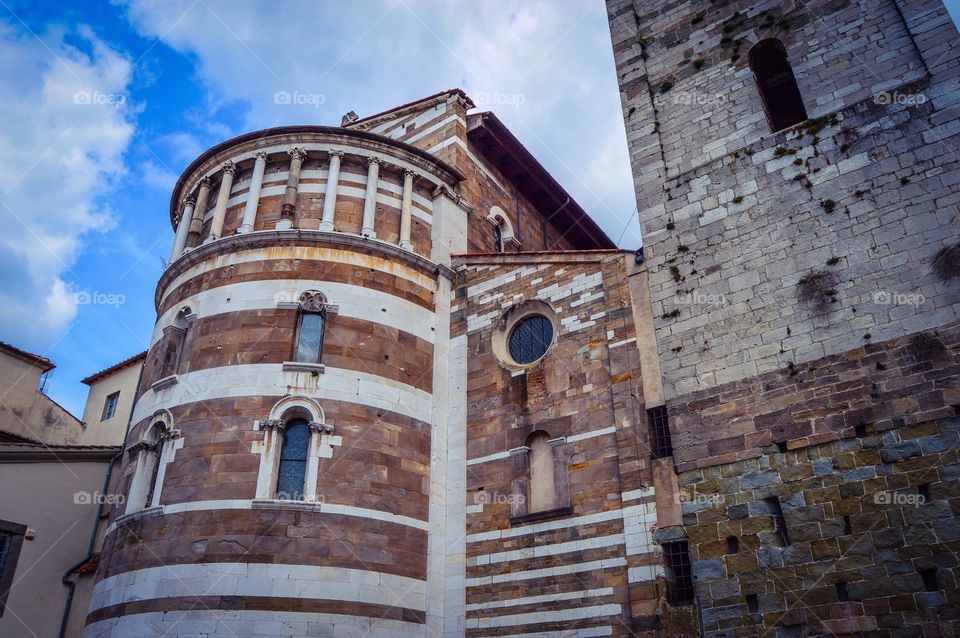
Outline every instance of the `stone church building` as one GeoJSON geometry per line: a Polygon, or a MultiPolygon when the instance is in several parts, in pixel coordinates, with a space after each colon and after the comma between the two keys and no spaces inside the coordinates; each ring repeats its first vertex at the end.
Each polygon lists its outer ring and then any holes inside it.
{"type": "Polygon", "coordinates": [[[369,117],[345,116],[341,126],[287,126],[248,133],[208,149],[184,171],[170,198],[174,245],[155,294],[157,315],[118,472],[125,508],[114,510],[105,533],[84,636],[138,636],[954,636],[960,629],[960,457],[960,284],[957,34],[939,1],[665,3],[608,1],[608,11],[645,245],[643,251],[620,250],[498,119],[456,88],[369,117]]]}

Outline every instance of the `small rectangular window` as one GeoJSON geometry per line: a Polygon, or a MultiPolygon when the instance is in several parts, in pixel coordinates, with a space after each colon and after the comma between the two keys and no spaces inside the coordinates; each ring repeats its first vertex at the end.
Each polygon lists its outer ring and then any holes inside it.
{"type": "Polygon", "coordinates": [[[295,361],[303,363],[320,363],[320,359],[324,329],[324,317],[323,313],[301,312],[298,328],[295,355],[295,361]]]}
{"type": "Polygon", "coordinates": [[[120,392],[119,391],[110,395],[106,398],[101,419],[102,422],[113,417],[116,413],[120,392]]]}
{"type": "Polygon", "coordinates": [[[683,540],[663,544],[664,558],[668,588],[668,602],[672,605],[679,605],[690,604],[694,597],[694,589],[689,554],[688,541],[683,540]]]}
{"type": "Polygon", "coordinates": [[[9,593],[12,586],[22,544],[27,529],[25,525],[0,520],[0,618],[4,613],[9,593]]]}
{"type": "Polygon", "coordinates": [[[650,429],[651,450],[654,458],[667,458],[672,456],[673,452],[666,405],[652,408],[647,410],[650,429]]]}

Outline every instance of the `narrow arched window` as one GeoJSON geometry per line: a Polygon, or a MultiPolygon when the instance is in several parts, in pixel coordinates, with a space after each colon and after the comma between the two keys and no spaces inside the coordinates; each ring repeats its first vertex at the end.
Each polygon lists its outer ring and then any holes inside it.
{"type": "Polygon", "coordinates": [[[160,465],[159,460],[161,448],[163,444],[163,437],[164,427],[162,423],[157,423],[153,427],[150,439],[155,442],[153,449],[149,452],[150,456],[148,463],[148,467],[150,471],[149,486],[145,501],[145,506],[149,507],[157,490],[157,486],[158,474],[160,465]]]}
{"type": "Polygon", "coordinates": [[[494,251],[498,253],[503,253],[503,232],[501,222],[494,225],[493,233],[494,251]]]}
{"type": "Polygon", "coordinates": [[[306,471],[310,433],[308,425],[305,420],[295,420],[288,423],[284,431],[278,471],[276,498],[284,500],[302,500],[304,493],[306,471]]]}
{"type": "Polygon", "coordinates": [[[298,324],[296,346],[294,355],[295,361],[303,363],[320,363],[325,323],[324,311],[316,312],[301,310],[298,324]]]}
{"type": "Polygon", "coordinates": [[[804,121],[807,117],[802,97],[783,44],[780,40],[771,38],[758,43],[749,51],[749,60],[771,129],[776,132],[804,121]]]}
{"type": "Polygon", "coordinates": [[[547,511],[556,509],[557,505],[554,466],[554,457],[549,435],[545,432],[539,431],[530,435],[527,442],[529,450],[529,473],[530,471],[528,513],[547,511]]]}

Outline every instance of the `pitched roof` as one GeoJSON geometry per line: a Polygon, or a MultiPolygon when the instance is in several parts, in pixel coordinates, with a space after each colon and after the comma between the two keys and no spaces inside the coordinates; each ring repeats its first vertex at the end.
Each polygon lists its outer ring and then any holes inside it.
{"type": "Polygon", "coordinates": [[[0,342],[0,351],[4,352],[11,356],[41,368],[44,373],[56,367],[54,363],[45,357],[26,351],[4,342],[0,342]]]}
{"type": "Polygon", "coordinates": [[[577,249],[615,249],[615,245],[582,208],[493,113],[488,111],[469,115],[467,129],[469,142],[489,161],[498,168],[545,217],[550,224],[561,230],[577,249]]]}
{"type": "Polygon", "coordinates": [[[80,381],[89,386],[97,381],[136,363],[143,361],[146,357],[148,351],[143,351],[111,366],[105,369],[88,376],[80,381]]]}
{"type": "Polygon", "coordinates": [[[403,113],[416,107],[424,108],[425,103],[439,100],[453,94],[459,95],[466,103],[468,109],[476,106],[461,88],[453,88],[394,107],[369,116],[364,117],[344,125],[344,128],[354,127],[361,124],[367,125],[380,118],[388,115],[392,117],[395,117],[403,113]]]}

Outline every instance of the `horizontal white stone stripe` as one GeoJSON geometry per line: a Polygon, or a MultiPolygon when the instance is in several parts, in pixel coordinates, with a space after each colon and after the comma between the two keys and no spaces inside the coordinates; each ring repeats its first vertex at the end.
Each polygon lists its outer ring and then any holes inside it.
{"type": "Polygon", "coordinates": [[[549,610],[519,614],[467,619],[466,624],[466,629],[489,628],[495,628],[520,625],[570,621],[607,616],[615,616],[620,614],[622,607],[618,604],[604,604],[594,606],[549,610]]]}
{"type": "Polygon", "coordinates": [[[276,309],[278,301],[296,302],[303,291],[315,289],[323,292],[330,303],[339,306],[338,315],[373,322],[410,333],[430,343],[434,343],[436,315],[431,311],[404,298],[381,291],[350,284],[310,279],[267,279],[265,280],[240,282],[209,288],[185,298],[167,310],[159,317],[154,329],[151,345],[163,337],[163,330],[174,322],[182,307],[187,306],[200,317],[207,317],[223,313],[256,310],[276,309]]]}
{"type": "Polygon", "coordinates": [[[559,593],[502,600],[480,603],[474,603],[466,605],[466,611],[486,611],[515,606],[527,605],[566,600],[576,600],[589,597],[603,597],[613,595],[614,591],[611,587],[559,593]]]}
{"type": "MultiPolygon", "coordinates": [[[[425,423],[431,423],[432,398],[428,392],[377,375],[327,366],[323,375],[314,376],[309,372],[282,371],[282,363],[272,364],[250,364],[219,367],[180,374],[176,384],[159,390],[147,390],[137,402],[133,416],[135,423],[151,415],[157,410],[204,400],[249,396],[284,396],[292,393],[304,395],[321,401],[325,399],[348,402],[396,412],[425,423]]],[[[250,415],[251,423],[253,419],[265,415],[250,415]]]]}
{"type": "Polygon", "coordinates": [[[186,611],[151,612],[108,619],[86,626],[83,638],[144,638],[162,636],[200,637],[207,638],[269,637],[274,638],[278,636],[304,638],[311,636],[363,636],[367,638],[423,638],[425,625],[397,620],[324,613],[194,609],[186,611]]]}
{"type": "Polygon", "coordinates": [[[636,342],[636,337],[632,338],[612,343],[607,347],[610,349],[616,348],[625,345],[636,342]]]}
{"type": "Polygon", "coordinates": [[[411,144],[442,128],[448,124],[459,121],[466,129],[466,122],[462,117],[456,114],[453,114],[428,127],[405,140],[405,143],[411,144]]]}
{"type": "Polygon", "coordinates": [[[626,566],[626,558],[618,557],[576,564],[558,566],[525,571],[521,571],[466,579],[466,587],[475,587],[507,582],[545,578],[574,573],[626,566]]]}
{"type": "Polygon", "coordinates": [[[662,576],[664,572],[662,566],[658,565],[652,566],[650,565],[628,568],[628,582],[632,583],[643,582],[647,582],[655,580],[658,576],[662,576]]]}
{"type": "Polygon", "coordinates": [[[215,256],[191,267],[173,279],[164,292],[163,300],[172,291],[185,282],[206,272],[231,265],[271,259],[290,259],[332,261],[339,263],[374,269],[402,278],[428,290],[436,290],[436,282],[429,276],[413,270],[409,267],[395,260],[371,255],[365,255],[353,250],[319,246],[286,246],[268,249],[249,249],[215,256]]]}
{"type": "Polygon", "coordinates": [[[480,566],[498,563],[534,558],[539,558],[572,552],[603,548],[624,544],[624,534],[613,534],[585,539],[549,544],[490,554],[467,557],[467,566],[480,566]]]}
{"type": "Polygon", "coordinates": [[[557,631],[529,633],[515,634],[497,636],[497,638],[593,638],[603,636],[609,636],[613,634],[613,628],[608,626],[606,627],[595,627],[576,629],[557,631]]]}
{"type": "MultiPolygon", "coordinates": [[[[569,443],[585,440],[599,436],[616,433],[616,426],[610,426],[599,430],[567,436],[565,440],[569,443]]],[[[510,454],[508,451],[497,452],[483,457],[479,457],[467,460],[467,465],[474,465],[509,458],[510,454]]]]}
{"type": "MultiPolygon", "coordinates": [[[[429,527],[429,522],[384,511],[332,503],[317,503],[311,504],[316,512],[362,518],[387,522],[427,531],[429,527]]],[[[224,500],[207,500],[162,505],[163,514],[172,514],[193,511],[222,510],[247,510],[252,509],[254,501],[239,499],[228,499],[224,500]]],[[[297,502],[279,501],[275,502],[281,506],[285,505],[296,508],[297,502]]],[[[105,535],[109,534],[116,529],[117,525],[114,521],[107,529],[105,535]]]]}
{"type": "Polygon", "coordinates": [[[636,500],[654,496],[654,490],[652,486],[651,487],[625,491],[621,495],[622,501],[627,502],[632,500],[636,500]]]}
{"type": "Polygon", "coordinates": [[[90,611],[127,602],[165,598],[205,596],[255,596],[347,601],[401,607],[423,611],[425,607],[426,581],[373,571],[335,567],[273,564],[221,563],[171,565],[124,572],[98,582],[91,596],[90,611]]]}
{"type": "Polygon", "coordinates": [[[473,543],[486,542],[491,540],[504,539],[556,530],[614,520],[619,520],[623,518],[623,512],[619,508],[592,514],[528,525],[513,528],[483,532],[471,534],[466,537],[467,543],[473,543]]]}

